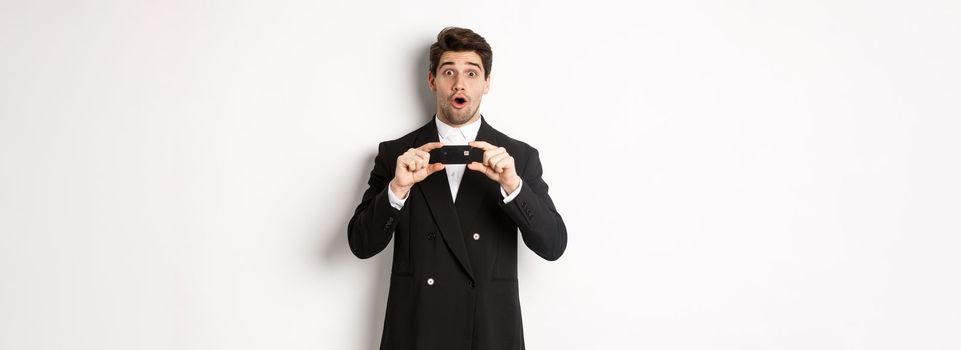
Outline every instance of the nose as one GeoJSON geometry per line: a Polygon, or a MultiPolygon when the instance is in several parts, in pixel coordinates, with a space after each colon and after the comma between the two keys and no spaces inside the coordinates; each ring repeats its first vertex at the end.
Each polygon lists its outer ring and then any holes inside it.
{"type": "Polygon", "coordinates": [[[459,77],[455,77],[454,79],[454,83],[452,87],[453,90],[456,91],[461,90],[465,90],[465,85],[463,80],[459,77]]]}

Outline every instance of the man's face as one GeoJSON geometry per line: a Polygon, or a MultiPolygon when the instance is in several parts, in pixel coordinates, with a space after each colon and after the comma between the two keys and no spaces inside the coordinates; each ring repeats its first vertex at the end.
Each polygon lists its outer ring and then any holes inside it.
{"type": "Polygon", "coordinates": [[[486,78],[481,58],[476,52],[471,51],[457,52],[448,51],[441,54],[436,71],[428,73],[428,84],[436,96],[437,110],[437,116],[444,122],[453,126],[459,126],[476,120],[480,116],[478,112],[482,96],[488,92],[490,79],[486,78]]]}

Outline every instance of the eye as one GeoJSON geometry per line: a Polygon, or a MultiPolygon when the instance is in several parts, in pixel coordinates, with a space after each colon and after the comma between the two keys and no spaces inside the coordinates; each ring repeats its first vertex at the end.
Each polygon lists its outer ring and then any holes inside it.
{"type": "Polygon", "coordinates": [[[475,77],[477,74],[476,72],[472,71],[467,74],[471,77],[475,77]]]}
{"type": "Polygon", "coordinates": [[[444,73],[446,76],[451,76],[453,75],[453,71],[451,70],[445,70],[444,73]]]}

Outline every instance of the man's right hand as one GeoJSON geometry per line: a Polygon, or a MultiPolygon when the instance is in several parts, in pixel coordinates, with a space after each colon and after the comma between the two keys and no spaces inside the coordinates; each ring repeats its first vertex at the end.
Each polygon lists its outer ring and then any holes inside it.
{"type": "Polygon", "coordinates": [[[417,148],[411,148],[397,158],[394,177],[389,184],[390,189],[397,198],[405,198],[413,185],[423,180],[430,175],[445,168],[445,165],[440,163],[430,164],[429,161],[430,156],[429,152],[434,149],[442,147],[444,143],[438,142],[432,142],[423,145],[417,148]]]}

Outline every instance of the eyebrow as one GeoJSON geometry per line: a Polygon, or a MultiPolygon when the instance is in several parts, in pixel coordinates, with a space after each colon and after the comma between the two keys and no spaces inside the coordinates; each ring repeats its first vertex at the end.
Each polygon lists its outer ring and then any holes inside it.
{"type": "MultiPolygon", "coordinates": [[[[441,63],[438,67],[438,69],[446,65],[454,65],[454,62],[450,61],[448,61],[441,63]]],[[[480,68],[483,72],[483,66],[482,68],[479,64],[472,62],[466,62],[466,64],[476,66],[474,67],[480,68]]]]}

